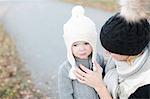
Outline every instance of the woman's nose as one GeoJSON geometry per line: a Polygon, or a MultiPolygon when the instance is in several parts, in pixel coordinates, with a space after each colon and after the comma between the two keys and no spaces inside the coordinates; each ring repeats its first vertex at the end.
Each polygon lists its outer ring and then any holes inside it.
{"type": "Polygon", "coordinates": [[[109,52],[110,51],[105,50],[105,55],[108,56],[112,54],[109,52]]]}

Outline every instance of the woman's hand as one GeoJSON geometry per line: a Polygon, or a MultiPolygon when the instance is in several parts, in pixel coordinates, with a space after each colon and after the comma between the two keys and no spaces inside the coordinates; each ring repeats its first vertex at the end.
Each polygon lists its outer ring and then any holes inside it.
{"type": "Polygon", "coordinates": [[[96,71],[93,71],[86,68],[85,66],[81,65],[80,66],[81,69],[77,68],[74,73],[75,73],[76,76],[78,81],[82,83],[86,84],[91,87],[92,87],[96,90],[99,95],[101,99],[112,99],[112,98],[102,79],[102,69],[99,64],[95,61],[94,63],[96,68],[96,71]]]}
{"type": "Polygon", "coordinates": [[[100,65],[95,61],[94,64],[96,68],[96,71],[93,71],[89,69],[82,65],[80,65],[80,68],[82,69],[77,68],[74,73],[75,73],[76,77],[77,75],[77,80],[81,83],[87,84],[89,86],[94,88],[95,89],[101,85],[102,83],[103,85],[102,74],[102,69],[100,65]]]}

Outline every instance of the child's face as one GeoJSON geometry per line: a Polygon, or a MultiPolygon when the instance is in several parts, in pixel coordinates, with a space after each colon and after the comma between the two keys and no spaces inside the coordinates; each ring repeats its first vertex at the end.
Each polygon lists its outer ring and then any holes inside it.
{"type": "Polygon", "coordinates": [[[92,53],[92,49],[91,45],[87,42],[83,41],[78,41],[74,43],[73,42],[72,48],[72,52],[75,57],[82,59],[88,59],[88,56],[92,53]]]}
{"type": "Polygon", "coordinates": [[[127,60],[129,56],[125,55],[123,55],[112,53],[108,51],[106,51],[107,55],[108,55],[108,54],[112,56],[113,59],[120,61],[126,61],[127,60]]]}

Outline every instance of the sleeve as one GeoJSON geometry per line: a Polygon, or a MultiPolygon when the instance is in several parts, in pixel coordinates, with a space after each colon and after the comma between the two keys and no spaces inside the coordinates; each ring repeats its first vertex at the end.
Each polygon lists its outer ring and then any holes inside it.
{"type": "Polygon", "coordinates": [[[105,66],[105,73],[106,73],[111,70],[116,69],[116,65],[115,64],[112,60],[112,59],[111,55],[108,59],[108,60],[105,66]]]}
{"type": "Polygon", "coordinates": [[[59,99],[73,99],[73,92],[72,81],[68,76],[68,71],[65,65],[67,64],[63,64],[62,67],[61,65],[58,73],[58,87],[59,99]]]}
{"type": "Polygon", "coordinates": [[[116,69],[112,69],[110,70],[105,74],[104,79],[103,78],[105,85],[106,83],[107,88],[111,94],[113,98],[113,99],[117,99],[118,83],[118,77],[116,69]]]}
{"type": "Polygon", "coordinates": [[[105,73],[104,80],[103,78],[105,85],[106,83],[107,88],[111,94],[113,98],[113,99],[117,99],[118,85],[118,75],[115,67],[115,63],[113,62],[111,57],[110,57],[107,62],[105,69],[105,73]]]}

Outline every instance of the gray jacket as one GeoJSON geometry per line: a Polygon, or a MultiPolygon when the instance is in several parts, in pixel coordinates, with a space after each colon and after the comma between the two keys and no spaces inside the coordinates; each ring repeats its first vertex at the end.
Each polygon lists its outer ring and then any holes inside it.
{"type": "MultiPolygon", "coordinates": [[[[99,99],[99,97],[95,90],[92,88],[86,85],[81,83],[76,80],[74,80],[70,79],[68,75],[69,73],[69,71],[71,67],[70,63],[67,61],[65,61],[60,67],[58,75],[58,82],[59,98],[62,99],[99,99]]],[[[104,60],[102,56],[97,55],[97,59],[96,59],[99,64],[103,67],[104,67],[104,60]]],[[[90,69],[91,68],[93,67],[86,67],[90,69]]],[[[84,66],[84,63],[83,64],[84,66]]]]}

